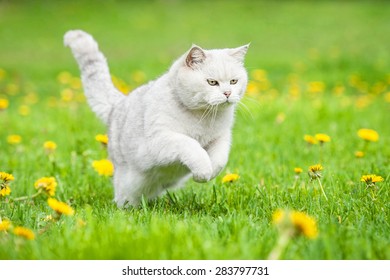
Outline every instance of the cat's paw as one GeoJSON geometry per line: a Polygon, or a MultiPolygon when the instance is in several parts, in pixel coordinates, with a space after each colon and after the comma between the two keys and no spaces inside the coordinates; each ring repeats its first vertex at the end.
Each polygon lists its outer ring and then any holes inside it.
{"type": "Polygon", "coordinates": [[[67,32],[66,32],[64,36],[64,45],[71,48],[73,52],[78,53],[86,53],[93,52],[98,50],[98,45],[91,35],[81,30],[71,30],[67,32]]]}
{"type": "Polygon", "coordinates": [[[202,183],[209,181],[212,177],[213,173],[211,166],[211,165],[209,166],[205,166],[200,170],[196,170],[198,171],[193,172],[193,179],[195,182],[202,183]]]}

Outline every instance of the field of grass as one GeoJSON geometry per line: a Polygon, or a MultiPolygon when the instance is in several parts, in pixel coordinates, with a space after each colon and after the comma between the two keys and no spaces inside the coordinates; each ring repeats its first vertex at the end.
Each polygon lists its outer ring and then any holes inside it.
{"type": "Polygon", "coordinates": [[[0,181],[3,190],[7,184],[12,192],[8,195],[0,195],[0,259],[267,259],[289,230],[294,229],[294,222],[286,221],[283,227],[274,225],[272,216],[278,209],[299,211],[313,218],[319,234],[308,239],[304,234],[290,236],[280,255],[280,259],[390,259],[390,36],[390,4],[384,1],[174,1],[33,1],[0,1],[0,172],[11,173],[15,179],[7,183],[0,181]],[[92,166],[93,161],[107,158],[106,148],[95,139],[95,135],[106,133],[105,128],[89,109],[83,97],[77,66],[69,50],[63,47],[62,36],[68,29],[85,29],[94,35],[108,59],[112,73],[120,89],[131,89],[162,74],[174,60],[195,43],[205,48],[235,47],[251,42],[246,62],[250,80],[246,97],[237,112],[231,155],[227,167],[216,179],[204,184],[189,182],[183,189],[167,194],[152,202],[144,201],[139,208],[118,209],[112,201],[113,193],[111,177],[99,175],[92,166]],[[48,205],[46,193],[36,196],[35,182],[42,177],[54,177],[57,183],[54,197],[72,207],[75,214],[58,216],[48,205]],[[374,129],[379,135],[379,140],[370,142],[358,137],[357,132],[363,128],[374,129]],[[304,140],[304,135],[327,134],[332,141],[311,145],[304,140]],[[306,170],[315,163],[323,166],[321,179],[310,180],[306,170]],[[384,180],[367,187],[360,177],[370,174],[381,176],[384,180]],[[239,179],[230,183],[222,183],[222,178],[229,173],[239,174],[239,179]],[[43,147],[46,141],[54,141],[58,147],[50,152],[43,147]],[[18,226],[31,230],[24,234],[15,230],[18,226]],[[21,141],[10,139],[10,135],[20,135],[21,141]],[[298,167],[304,171],[299,175],[293,171],[298,167]],[[320,182],[327,197],[321,191],[320,182]]]}

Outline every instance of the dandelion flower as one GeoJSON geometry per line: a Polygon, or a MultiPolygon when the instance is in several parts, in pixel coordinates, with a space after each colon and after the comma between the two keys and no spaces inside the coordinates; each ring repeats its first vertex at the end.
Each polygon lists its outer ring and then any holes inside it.
{"type": "Polygon", "coordinates": [[[276,226],[279,231],[279,237],[276,245],[270,253],[267,259],[273,260],[280,259],[283,253],[292,239],[299,236],[303,236],[310,239],[315,239],[318,235],[318,230],[316,220],[312,217],[302,212],[297,211],[293,211],[278,209],[272,215],[272,223],[276,226]]]}
{"type": "Polygon", "coordinates": [[[239,175],[238,174],[234,174],[233,173],[225,175],[222,179],[222,183],[225,183],[229,182],[230,183],[235,181],[239,179],[239,175]]]}
{"type": "Polygon", "coordinates": [[[50,154],[54,152],[56,150],[57,146],[57,144],[55,142],[51,141],[48,141],[44,142],[43,146],[46,152],[46,153],[50,154]]]}
{"type": "Polygon", "coordinates": [[[8,220],[3,220],[1,221],[0,219],[0,232],[3,231],[8,231],[11,226],[11,222],[8,220]]]}
{"type": "Polygon", "coordinates": [[[364,129],[359,129],[357,135],[362,139],[366,141],[375,142],[377,142],[379,139],[379,135],[376,131],[371,129],[367,129],[363,128],[364,129]]]}
{"type": "Polygon", "coordinates": [[[280,230],[289,232],[292,237],[302,235],[310,239],[315,239],[318,235],[318,230],[316,220],[312,217],[302,212],[298,211],[286,211],[279,209],[273,213],[272,218],[272,222],[280,228],[280,230]]]}
{"type": "Polygon", "coordinates": [[[319,81],[308,82],[308,92],[311,93],[321,93],[323,92],[325,88],[325,84],[323,82],[319,81]]]}
{"type": "Polygon", "coordinates": [[[22,139],[21,136],[13,134],[14,135],[9,135],[7,138],[7,142],[12,145],[15,145],[21,143],[22,139]]]}
{"type": "Polygon", "coordinates": [[[0,196],[4,197],[10,195],[11,191],[11,189],[8,184],[10,184],[8,183],[14,180],[14,179],[13,175],[5,172],[0,172],[0,196]]]}
{"type": "Polygon", "coordinates": [[[326,200],[328,201],[328,199],[325,192],[320,179],[322,176],[321,172],[323,169],[322,165],[318,164],[317,164],[309,167],[308,174],[312,181],[313,180],[317,180],[323,194],[326,200]]]}
{"type": "Polygon", "coordinates": [[[112,176],[114,171],[114,167],[111,161],[107,159],[103,159],[101,160],[97,160],[93,161],[92,165],[95,170],[100,174],[98,175],[108,176],[112,176]]]}
{"type": "Polygon", "coordinates": [[[364,157],[364,152],[362,151],[356,151],[355,154],[356,159],[357,158],[361,158],[364,157]]]}
{"type": "Polygon", "coordinates": [[[7,183],[14,180],[14,176],[11,174],[4,172],[0,172],[0,181],[4,182],[2,183],[7,183]]]}
{"type": "Polygon", "coordinates": [[[97,141],[103,144],[103,145],[107,145],[108,143],[108,138],[107,134],[99,134],[95,136],[96,141],[97,141]]]}
{"type": "Polygon", "coordinates": [[[365,182],[367,187],[374,187],[377,182],[381,182],[384,181],[383,177],[373,174],[369,174],[371,175],[363,175],[361,178],[361,182],[365,182]]]}
{"type": "Polygon", "coordinates": [[[57,214],[62,215],[62,214],[67,215],[73,215],[74,213],[74,211],[72,207],[71,207],[67,204],[63,202],[61,202],[53,198],[49,198],[48,201],[48,203],[49,207],[53,209],[57,214]]]}
{"type": "Polygon", "coordinates": [[[39,179],[34,183],[34,185],[35,189],[44,191],[50,196],[54,196],[57,184],[57,183],[54,177],[43,177],[39,179]]]}
{"type": "Polygon", "coordinates": [[[330,142],[331,140],[330,136],[329,136],[326,134],[325,134],[319,133],[321,134],[316,134],[315,137],[316,140],[322,144],[326,142],[330,142]]]}
{"type": "Polygon", "coordinates": [[[295,170],[294,171],[296,175],[298,175],[302,173],[303,172],[302,168],[298,167],[297,167],[293,169],[295,170]]]}
{"type": "Polygon", "coordinates": [[[69,84],[72,78],[72,77],[71,73],[70,73],[66,71],[63,71],[59,73],[57,77],[58,82],[62,84],[69,84]]]}
{"type": "Polygon", "coordinates": [[[18,109],[19,114],[22,116],[27,116],[29,115],[31,111],[29,106],[25,105],[21,105],[18,109]]]}
{"type": "Polygon", "coordinates": [[[315,179],[320,178],[322,177],[321,172],[323,169],[322,165],[320,164],[315,164],[317,165],[313,165],[309,167],[308,173],[310,178],[314,180],[315,179]]]}
{"type": "Polygon", "coordinates": [[[15,235],[22,237],[28,240],[33,240],[35,239],[35,235],[33,231],[27,228],[23,227],[15,227],[14,232],[15,235]]]}
{"type": "Polygon", "coordinates": [[[282,223],[280,222],[284,219],[285,215],[285,211],[281,209],[277,209],[272,215],[272,223],[276,225],[282,223]]]}
{"type": "Polygon", "coordinates": [[[291,220],[293,224],[295,227],[296,231],[302,234],[308,238],[310,239],[314,239],[318,236],[318,232],[317,225],[315,219],[302,212],[294,211],[291,214],[291,220]]]}
{"type": "Polygon", "coordinates": [[[0,196],[2,196],[2,197],[10,195],[11,191],[11,188],[7,185],[0,185],[0,196]]]}
{"type": "Polygon", "coordinates": [[[308,135],[304,135],[304,141],[311,145],[317,144],[317,140],[314,136],[308,135]]]}
{"type": "Polygon", "coordinates": [[[8,99],[0,98],[0,111],[3,110],[7,109],[9,105],[9,103],[8,99]]]}

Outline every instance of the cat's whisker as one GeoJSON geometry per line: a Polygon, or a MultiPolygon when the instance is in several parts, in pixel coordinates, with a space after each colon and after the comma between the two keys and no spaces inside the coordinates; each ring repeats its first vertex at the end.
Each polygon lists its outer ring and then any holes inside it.
{"type": "Polygon", "coordinates": [[[218,111],[218,108],[219,104],[215,105],[217,106],[213,106],[213,113],[211,121],[211,126],[213,126],[216,120],[217,115],[218,111]]]}
{"type": "Polygon", "coordinates": [[[252,104],[256,104],[255,105],[260,107],[261,105],[258,99],[252,97],[246,96],[244,96],[244,97],[240,102],[250,101],[252,104]]]}
{"type": "Polygon", "coordinates": [[[249,114],[250,119],[253,120],[254,118],[253,114],[252,113],[246,104],[245,104],[241,101],[239,101],[238,104],[239,109],[243,108],[243,111],[241,112],[245,112],[244,116],[246,113],[247,117],[249,114]]]}
{"type": "Polygon", "coordinates": [[[209,104],[208,104],[205,111],[203,113],[198,123],[200,123],[205,119],[206,119],[208,115],[209,115],[212,110],[212,108],[213,106],[209,104]]]}

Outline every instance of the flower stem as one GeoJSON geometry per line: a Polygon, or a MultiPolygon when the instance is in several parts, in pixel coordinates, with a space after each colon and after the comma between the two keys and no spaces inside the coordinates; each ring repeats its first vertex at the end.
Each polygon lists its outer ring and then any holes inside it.
{"type": "Polygon", "coordinates": [[[327,202],[328,200],[328,199],[325,193],[320,179],[318,177],[317,180],[320,186],[322,192],[326,200],[327,202]]]}
{"type": "Polygon", "coordinates": [[[21,201],[29,199],[32,199],[38,196],[42,193],[42,189],[39,189],[38,192],[31,196],[27,196],[19,197],[12,200],[14,201],[21,201]]]}
{"type": "Polygon", "coordinates": [[[288,245],[291,238],[291,233],[288,229],[280,234],[278,241],[276,245],[270,253],[267,259],[270,260],[279,260],[281,257],[287,246],[288,245]]]}

